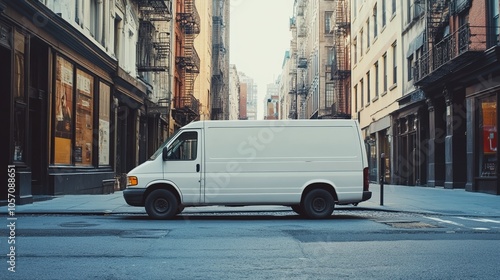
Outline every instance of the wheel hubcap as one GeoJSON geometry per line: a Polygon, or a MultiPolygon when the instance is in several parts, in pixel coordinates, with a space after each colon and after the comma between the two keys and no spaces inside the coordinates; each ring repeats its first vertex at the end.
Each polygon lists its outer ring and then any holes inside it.
{"type": "Polygon", "coordinates": [[[157,199],[154,204],[154,207],[157,212],[166,212],[169,208],[169,204],[167,200],[160,198],[161,199],[157,199]]]}
{"type": "Polygon", "coordinates": [[[312,205],[314,210],[317,212],[320,212],[325,210],[326,208],[326,201],[322,198],[315,198],[313,201],[312,205]]]}

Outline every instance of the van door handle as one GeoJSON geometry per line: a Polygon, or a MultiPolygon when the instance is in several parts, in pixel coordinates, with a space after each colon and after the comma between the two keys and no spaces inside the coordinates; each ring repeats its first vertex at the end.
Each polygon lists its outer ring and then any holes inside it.
{"type": "Polygon", "coordinates": [[[196,164],[196,172],[200,172],[200,164],[196,164]]]}

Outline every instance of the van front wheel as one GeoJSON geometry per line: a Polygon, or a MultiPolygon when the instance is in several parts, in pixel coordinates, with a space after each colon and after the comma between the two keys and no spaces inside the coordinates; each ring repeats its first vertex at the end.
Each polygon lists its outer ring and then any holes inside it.
{"type": "Polygon", "coordinates": [[[172,192],[163,189],[159,189],[151,192],[147,197],[145,203],[145,207],[147,214],[151,217],[155,219],[171,219],[176,215],[179,208],[179,204],[175,196],[172,192]]]}
{"type": "Polygon", "coordinates": [[[334,200],[332,196],[328,191],[321,189],[315,189],[307,194],[304,200],[303,206],[305,214],[310,218],[315,219],[320,219],[325,218],[331,215],[334,209],[334,200]]]}

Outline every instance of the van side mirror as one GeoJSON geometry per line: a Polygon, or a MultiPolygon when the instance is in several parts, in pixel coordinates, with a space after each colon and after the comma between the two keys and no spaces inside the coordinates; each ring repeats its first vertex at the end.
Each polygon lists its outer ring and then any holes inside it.
{"type": "Polygon", "coordinates": [[[168,157],[168,149],[166,145],[163,149],[162,154],[162,159],[163,161],[167,161],[168,157]]]}

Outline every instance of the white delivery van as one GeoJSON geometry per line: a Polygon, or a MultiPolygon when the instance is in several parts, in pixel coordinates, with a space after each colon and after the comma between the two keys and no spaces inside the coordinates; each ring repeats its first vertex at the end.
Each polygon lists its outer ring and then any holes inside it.
{"type": "Polygon", "coordinates": [[[293,210],[310,218],[325,218],[332,214],[335,204],[355,204],[372,198],[369,189],[367,157],[364,144],[357,121],[353,120],[283,120],[243,121],[201,121],[190,123],[182,128],[162,145],[149,160],[138,166],[128,173],[128,186],[123,192],[124,198],[130,206],[144,206],[149,216],[156,219],[169,219],[181,212],[184,207],[216,205],[230,206],[267,205],[279,205],[290,206],[293,210]]]}

